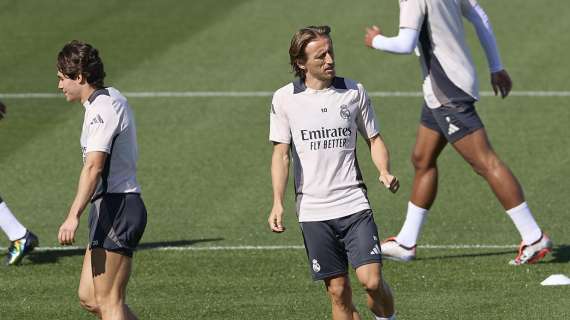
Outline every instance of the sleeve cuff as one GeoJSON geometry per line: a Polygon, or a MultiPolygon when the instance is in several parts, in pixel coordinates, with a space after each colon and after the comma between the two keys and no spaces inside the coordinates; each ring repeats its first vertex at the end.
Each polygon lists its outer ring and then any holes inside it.
{"type": "Polygon", "coordinates": [[[96,146],[92,147],[90,147],[86,148],[85,153],[86,154],[90,152],[103,152],[109,154],[110,154],[110,148],[106,147],[96,146]]]}

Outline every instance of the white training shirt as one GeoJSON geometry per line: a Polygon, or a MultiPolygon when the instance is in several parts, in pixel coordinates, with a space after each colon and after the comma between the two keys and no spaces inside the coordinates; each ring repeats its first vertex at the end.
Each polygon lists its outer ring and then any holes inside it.
{"type": "Polygon", "coordinates": [[[93,197],[96,198],[105,193],[140,193],[141,190],[136,178],[136,165],[138,154],[136,136],[136,129],[132,111],[125,97],[115,88],[109,87],[102,89],[96,90],[84,104],[85,112],[83,128],[80,140],[84,162],[89,152],[100,151],[108,154],[104,169],[99,183],[93,197]]]}
{"type": "Polygon", "coordinates": [[[293,160],[298,218],[300,222],[330,220],[353,214],[362,210],[371,209],[366,193],[366,187],[363,181],[356,156],[356,144],[357,130],[367,139],[374,137],[379,133],[374,111],[369,98],[362,85],[351,80],[336,77],[329,88],[322,90],[314,90],[306,87],[303,82],[298,80],[281,88],[274,93],[270,115],[270,130],[269,139],[274,142],[290,144],[293,160]]]}
{"type": "Polygon", "coordinates": [[[432,108],[436,108],[456,98],[440,93],[447,90],[437,83],[439,79],[433,79],[433,75],[430,76],[430,61],[433,54],[442,67],[446,77],[458,88],[475,100],[479,100],[479,92],[478,81],[472,57],[466,42],[462,18],[477,5],[476,0],[401,0],[400,5],[400,28],[410,28],[420,31],[419,47],[421,54],[421,61],[424,78],[423,90],[427,105],[432,108]]]}

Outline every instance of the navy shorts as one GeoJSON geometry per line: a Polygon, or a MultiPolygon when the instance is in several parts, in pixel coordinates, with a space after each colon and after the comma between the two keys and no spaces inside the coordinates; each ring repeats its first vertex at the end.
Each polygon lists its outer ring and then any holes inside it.
{"type": "Polygon", "coordinates": [[[139,194],[111,194],[105,194],[93,201],[89,214],[89,233],[90,249],[101,248],[131,257],[139,242],[144,232],[147,221],[147,212],[143,201],[139,194]]]}
{"type": "Polygon", "coordinates": [[[425,103],[422,108],[421,119],[421,124],[443,135],[449,143],[453,143],[459,140],[465,136],[479,129],[484,127],[482,122],[475,109],[474,102],[464,102],[457,106],[443,106],[433,109],[429,108],[425,103]]]}
{"type": "Polygon", "coordinates": [[[348,262],[355,269],[366,264],[382,262],[382,258],[377,228],[373,216],[372,211],[368,209],[348,216],[326,221],[302,222],[300,223],[309,262],[310,269],[314,280],[321,280],[348,273],[348,262]]]}

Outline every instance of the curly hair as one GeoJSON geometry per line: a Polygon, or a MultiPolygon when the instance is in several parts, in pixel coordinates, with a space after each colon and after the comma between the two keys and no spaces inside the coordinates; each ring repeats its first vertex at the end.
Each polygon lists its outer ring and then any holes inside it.
{"type": "Polygon", "coordinates": [[[59,53],[57,61],[57,69],[68,78],[76,80],[80,74],[90,85],[96,88],[102,88],[104,85],[104,79],[105,75],[103,63],[99,56],[99,52],[92,45],[77,40],[73,40],[65,45],[59,53]]]}
{"type": "Polygon", "coordinates": [[[299,67],[299,63],[303,63],[306,62],[306,58],[305,49],[308,44],[316,39],[320,37],[326,37],[330,39],[330,35],[331,29],[329,26],[310,26],[303,28],[296,32],[291,40],[291,44],[289,49],[290,61],[295,76],[305,80],[305,71],[299,67]]]}

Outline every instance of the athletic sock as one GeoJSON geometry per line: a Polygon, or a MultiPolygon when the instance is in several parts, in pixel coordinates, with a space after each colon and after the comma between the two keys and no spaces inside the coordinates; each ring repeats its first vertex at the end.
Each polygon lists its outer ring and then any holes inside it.
{"type": "Polygon", "coordinates": [[[542,232],[535,220],[526,202],[524,202],[519,205],[506,211],[509,216],[515,225],[517,229],[520,234],[524,244],[529,245],[539,240],[542,236],[542,232]]]}
{"type": "Polygon", "coordinates": [[[403,226],[399,233],[396,237],[396,241],[400,244],[406,247],[411,247],[415,246],[423,225],[427,217],[428,210],[419,207],[415,205],[410,201],[408,204],[407,214],[406,219],[403,226]]]}
{"type": "Polygon", "coordinates": [[[6,234],[10,241],[14,241],[23,238],[26,234],[27,230],[16,218],[12,213],[5,203],[0,198],[0,227],[6,234]]]}
{"type": "Polygon", "coordinates": [[[396,316],[394,313],[392,316],[388,317],[381,317],[374,315],[375,319],[378,320],[396,320],[396,316]]]}

